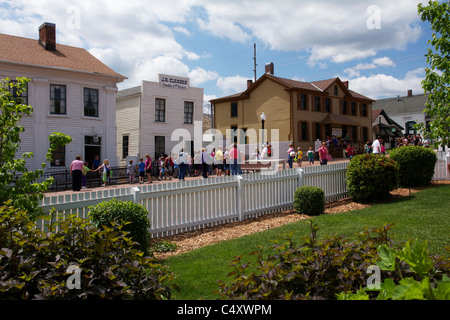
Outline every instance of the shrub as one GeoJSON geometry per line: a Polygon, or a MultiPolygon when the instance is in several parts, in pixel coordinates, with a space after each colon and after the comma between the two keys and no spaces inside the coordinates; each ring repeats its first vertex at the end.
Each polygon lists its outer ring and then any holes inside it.
{"type": "Polygon", "coordinates": [[[89,219],[82,219],[74,215],[56,215],[57,222],[50,221],[47,232],[40,231],[33,222],[29,222],[27,213],[11,207],[1,206],[0,214],[0,299],[38,300],[83,299],[169,299],[171,295],[173,275],[167,268],[134,247],[132,241],[121,228],[120,225],[98,229],[89,219]],[[76,275],[69,271],[69,266],[75,266],[79,272],[79,285],[74,287],[68,286],[76,284],[71,278],[76,275]]]}
{"type": "Polygon", "coordinates": [[[130,231],[130,237],[139,244],[139,249],[146,253],[147,253],[149,246],[149,235],[148,230],[150,227],[150,223],[147,210],[142,206],[131,201],[120,201],[114,198],[113,200],[100,203],[90,208],[89,215],[96,226],[100,226],[104,225],[110,227],[115,223],[123,224],[123,231],[130,231]]]}
{"type": "MultiPolygon", "coordinates": [[[[242,263],[242,257],[237,257],[232,263],[233,271],[229,273],[227,277],[234,277],[230,283],[219,282],[219,294],[223,300],[336,300],[340,294],[356,292],[370,283],[372,273],[368,273],[369,267],[374,266],[380,261],[379,247],[388,247],[395,251],[402,246],[395,243],[389,238],[388,233],[392,226],[386,224],[380,228],[367,228],[359,234],[357,240],[351,240],[335,236],[328,237],[323,240],[318,240],[317,235],[318,228],[311,222],[311,234],[305,238],[303,244],[299,245],[295,244],[290,235],[285,239],[281,239],[272,247],[270,252],[264,257],[262,249],[253,253],[257,258],[255,271],[247,274],[250,262],[242,263]]],[[[407,277],[415,276],[409,265],[403,262],[395,265],[393,269],[383,271],[380,279],[390,279],[396,283],[407,277]]],[[[427,264],[431,266],[429,270],[431,279],[441,280],[450,270],[448,263],[444,263],[441,257],[428,257],[427,264]]],[[[367,292],[367,298],[376,298],[377,292],[367,292]]]]}
{"type": "Polygon", "coordinates": [[[297,213],[302,214],[313,216],[319,215],[324,213],[325,207],[325,197],[324,192],[321,188],[308,186],[304,186],[296,189],[294,193],[294,208],[297,213]]]}
{"type": "Polygon", "coordinates": [[[423,147],[415,146],[405,146],[392,150],[389,157],[397,162],[399,170],[398,174],[399,180],[399,185],[403,187],[419,187],[428,185],[431,181],[434,174],[435,165],[437,160],[437,157],[434,151],[423,147]]]}
{"type": "Polygon", "coordinates": [[[390,248],[384,245],[379,247],[380,260],[375,263],[380,270],[395,272],[398,265],[402,263],[408,265],[411,271],[411,275],[406,277],[400,277],[400,281],[395,281],[391,278],[384,279],[378,283],[378,288],[373,284],[357,291],[356,293],[341,293],[337,295],[338,300],[369,300],[369,293],[372,293],[372,299],[381,300],[450,300],[450,279],[447,275],[450,268],[450,260],[439,260],[438,265],[440,270],[434,270],[436,265],[430,257],[430,253],[427,249],[427,241],[416,241],[408,241],[401,250],[390,248]]]}
{"type": "Polygon", "coordinates": [[[354,157],[350,162],[347,169],[347,185],[349,194],[355,202],[368,203],[386,199],[389,195],[391,191],[397,189],[397,178],[398,166],[394,160],[381,155],[369,154],[363,154],[354,157]]]}

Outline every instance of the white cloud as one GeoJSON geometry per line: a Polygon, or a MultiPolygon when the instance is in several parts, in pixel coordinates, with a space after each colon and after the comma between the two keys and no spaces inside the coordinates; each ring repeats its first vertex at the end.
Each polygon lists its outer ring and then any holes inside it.
{"type": "Polygon", "coordinates": [[[229,95],[234,94],[245,91],[247,87],[247,78],[237,75],[238,76],[226,77],[219,77],[217,81],[217,85],[220,90],[222,91],[223,95],[229,95]]]}
{"type": "MultiPolygon", "coordinates": [[[[117,0],[76,1],[72,0],[3,0],[0,6],[0,32],[37,39],[39,25],[46,21],[56,23],[58,43],[84,47],[113,69],[129,78],[120,87],[127,87],[138,84],[143,80],[156,80],[158,72],[190,77],[195,86],[214,80],[223,94],[232,94],[245,90],[247,78],[238,75],[227,77],[209,69],[216,69],[216,64],[209,64],[208,69],[200,64],[210,56],[210,43],[188,48],[175,38],[181,34],[190,37],[199,35],[199,30],[215,37],[242,44],[257,42],[277,52],[291,51],[308,55],[307,64],[326,69],[330,62],[339,63],[373,58],[371,63],[360,63],[344,72],[358,84],[362,70],[372,69],[373,65],[380,67],[394,67],[393,62],[387,57],[375,58],[380,51],[390,49],[405,49],[407,44],[416,42],[423,30],[418,26],[417,0],[377,0],[376,5],[380,10],[380,29],[367,28],[367,20],[371,17],[367,9],[374,1],[334,0],[308,1],[304,0],[251,0],[247,1],[229,0],[173,0],[169,1],[117,0]],[[80,23],[73,28],[70,24],[74,21],[80,23]],[[194,61],[197,66],[189,66],[194,61]]],[[[376,81],[377,77],[388,76],[379,74],[369,77],[369,81],[376,81]]]]}
{"type": "Polygon", "coordinates": [[[393,61],[388,57],[383,57],[381,58],[377,58],[373,59],[372,63],[362,63],[358,64],[354,67],[345,69],[344,72],[345,73],[351,78],[360,76],[360,71],[363,70],[367,70],[374,69],[380,67],[395,67],[395,65],[393,61]]]}
{"type": "Polygon", "coordinates": [[[349,88],[354,91],[362,94],[374,99],[393,97],[400,95],[406,95],[409,89],[413,90],[413,92],[419,94],[424,92],[421,83],[425,76],[425,70],[421,68],[406,72],[404,79],[399,79],[392,76],[391,75],[381,74],[372,75],[367,77],[364,76],[349,80],[349,88]]]}

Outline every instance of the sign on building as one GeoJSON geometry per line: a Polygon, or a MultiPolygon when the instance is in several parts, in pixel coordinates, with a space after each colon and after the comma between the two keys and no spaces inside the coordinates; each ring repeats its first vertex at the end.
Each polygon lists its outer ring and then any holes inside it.
{"type": "Polygon", "coordinates": [[[162,87],[170,88],[175,89],[181,89],[185,90],[189,88],[190,84],[189,83],[189,78],[180,77],[162,74],[159,74],[159,82],[162,87]]]}

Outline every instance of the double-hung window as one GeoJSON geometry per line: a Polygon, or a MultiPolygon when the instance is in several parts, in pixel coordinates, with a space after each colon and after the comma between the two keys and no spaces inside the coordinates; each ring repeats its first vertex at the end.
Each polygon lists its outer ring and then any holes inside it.
{"type": "Polygon", "coordinates": [[[155,122],[165,122],[166,101],[165,99],[157,98],[155,100],[155,122]]]}
{"type": "Polygon", "coordinates": [[[64,85],[59,85],[51,84],[50,87],[50,113],[53,114],[66,114],[66,86],[64,85]]]}
{"type": "Polygon", "coordinates": [[[192,124],[193,122],[194,104],[193,102],[185,101],[184,104],[184,124],[192,124]]]}
{"type": "Polygon", "coordinates": [[[84,116],[89,117],[99,117],[99,100],[98,89],[84,88],[84,116]]]}

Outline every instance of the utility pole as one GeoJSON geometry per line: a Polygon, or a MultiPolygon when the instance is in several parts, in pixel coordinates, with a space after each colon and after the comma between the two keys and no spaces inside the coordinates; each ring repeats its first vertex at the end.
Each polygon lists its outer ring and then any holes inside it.
{"type": "Polygon", "coordinates": [[[254,43],[254,58],[253,56],[254,64],[254,81],[255,83],[257,79],[256,70],[257,65],[256,60],[256,43],[254,43]]]}

